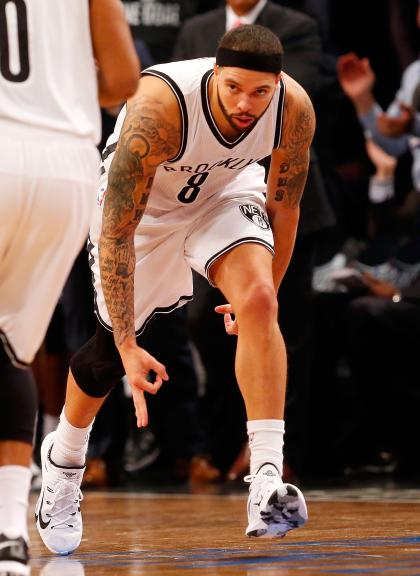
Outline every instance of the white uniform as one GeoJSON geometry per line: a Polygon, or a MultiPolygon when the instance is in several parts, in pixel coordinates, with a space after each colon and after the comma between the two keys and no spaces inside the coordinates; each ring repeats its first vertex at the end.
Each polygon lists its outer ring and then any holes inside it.
{"type": "Polygon", "coordinates": [[[43,339],[51,316],[74,259],[87,236],[97,181],[99,161],[95,145],[100,137],[100,114],[98,105],[96,76],[90,32],[88,0],[72,0],[71,4],[53,0],[11,0],[0,4],[0,321],[0,338],[15,365],[24,366],[31,362],[43,339]]]}
{"type": "MultiPolygon", "coordinates": [[[[192,299],[192,279],[191,268],[206,276],[211,265],[217,257],[237,245],[248,242],[260,243],[273,252],[273,238],[265,208],[265,196],[264,169],[256,162],[266,157],[280,144],[285,88],[281,81],[270,104],[263,115],[251,130],[242,134],[233,143],[226,140],[218,129],[211,113],[208,96],[208,84],[213,72],[214,58],[203,58],[194,60],[160,65],[144,70],[143,75],[158,76],[170,86],[178,100],[182,115],[182,135],[180,149],[175,157],[159,166],[156,173],[146,211],[135,233],[136,266],[135,277],[135,325],[137,334],[141,333],[149,319],[157,312],[168,312],[192,299]]],[[[125,115],[124,108],[118,117],[114,132],[109,138],[103,154],[102,174],[98,196],[98,206],[94,216],[90,234],[91,263],[94,276],[97,315],[103,326],[109,329],[111,324],[101,287],[97,246],[101,229],[102,209],[108,173],[125,115]]]]}

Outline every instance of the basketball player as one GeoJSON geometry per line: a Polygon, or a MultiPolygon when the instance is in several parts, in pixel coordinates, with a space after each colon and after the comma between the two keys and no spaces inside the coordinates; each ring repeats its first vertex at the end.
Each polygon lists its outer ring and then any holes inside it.
{"type": "Polygon", "coordinates": [[[306,522],[307,512],[303,495],[296,487],[282,482],[283,417],[286,375],[286,352],[277,321],[276,294],[289,262],[294,245],[300,200],[308,171],[309,149],[315,125],[313,108],[305,91],[290,77],[281,73],[282,46],[276,35],[264,27],[249,24],[225,33],[215,57],[157,65],[144,71],[137,93],[120,114],[103,154],[102,175],[89,243],[95,288],[98,323],[96,335],[72,357],[65,407],[57,430],[46,437],[42,445],[43,483],[37,506],[37,526],[44,543],[52,551],[63,555],[77,548],[81,539],[80,489],[89,432],[95,416],[112,386],[126,373],[132,389],[138,426],[147,426],[148,417],[144,393],[156,394],[168,376],[163,365],[135,342],[155,313],[167,313],[192,299],[191,269],[197,270],[224,293],[228,303],[217,310],[224,315],[227,333],[237,335],[236,375],[246,405],[251,452],[250,487],[247,536],[281,536],[306,522]],[[256,162],[270,154],[273,158],[267,187],[264,182],[264,171],[256,162]]]}
{"type": "Polygon", "coordinates": [[[29,469],[37,403],[35,386],[29,366],[42,341],[54,308],[72,264],[87,236],[94,200],[99,163],[96,145],[100,136],[100,120],[98,100],[105,106],[118,105],[135,92],[139,75],[139,63],[119,0],[72,0],[69,4],[52,0],[10,0],[0,3],[0,415],[0,575],[26,575],[30,573],[28,557],[27,505],[31,474],[29,469]]]}

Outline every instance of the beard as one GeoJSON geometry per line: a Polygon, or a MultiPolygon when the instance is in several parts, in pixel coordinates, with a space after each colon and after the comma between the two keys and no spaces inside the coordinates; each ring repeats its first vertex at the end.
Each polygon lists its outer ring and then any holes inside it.
{"type": "Polygon", "coordinates": [[[233,128],[238,135],[242,134],[244,132],[250,130],[254,126],[258,119],[255,115],[247,114],[229,114],[220,97],[219,91],[217,86],[217,97],[218,103],[223,115],[229,124],[231,128],[233,128]],[[251,119],[254,121],[247,126],[243,128],[239,127],[234,121],[234,117],[239,117],[245,119],[251,119]]]}

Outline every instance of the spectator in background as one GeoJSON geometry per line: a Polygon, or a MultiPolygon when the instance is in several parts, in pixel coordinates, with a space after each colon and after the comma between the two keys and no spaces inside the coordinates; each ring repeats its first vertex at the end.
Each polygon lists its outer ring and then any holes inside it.
{"type": "Polygon", "coordinates": [[[151,56],[155,63],[160,63],[169,61],[173,50],[175,39],[182,22],[197,13],[198,8],[198,4],[196,0],[123,0],[126,16],[131,28],[134,38],[143,41],[150,52],[151,56]]]}
{"type": "Polygon", "coordinates": [[[71,10],[55,0],[44,0],[42,10],[27,10],[26,3],[3,3],[0,7],[3,33],[0,78],[0,179],[2,192],[0,196],[0,336],[0,572],[19,576],[29,574],[28,552],[27,508],[35,415],[37,408],[35,386],[29,366],[42,341],[69,270],[87,235],[98,172],[99,160],[95,145],[100,139],[99,101],[104,106],[115,105],[130,96],[136,89],[139,71],[139,64],[120,3],[113,0],[73,0],[71,10]],[[19,54],[19,62],[10,63],[8,54],[19,54]],[[16,25],[20,34],[13,33],[16,25]]]}
{"type": "Polygon", "coordinates": [[[360,276],[359,294],[349,302],[346,319],[348,333],[347,348],[353,397],[354,432],[351,437],[349,460],[352,466],[385,466],[391,458],[397,463],[397,473],[403,477],[419,478],[420,468],[417,458],[413,458],[420,440],[417,423],[417,416],[420,405],[420,388],[418,384],[418,363],[417,358],[420,342],[420,200],[419,193],[414,192],[412,207],[408,210],[408,203],[397,211],[393,206],[396,159],[388,155],[372,141],[367,139],[368,155],[377,169],[370,181],[369,197],[374,206],[388,205],[390,226],[382,230],[380,224],[375,231],[377,244],[388,252],[383,261],[374,266],[363,264],[363,253],[353,265],[360,276]]]}
{"type": "Polygon", "coordinates": [[[326,456],[315,454],[316,463],[326,475],[342,474],[346,468],[354,473],[365,471],[391,471],[396,457],[399,461],[399,473],[414,474],[418,462],[406,458],[418,440],[413,418],[406,417],[419,409],[420,397],[415,375],[417,370],[415,351],[419,336],[418,324],[420,255],[420,196],[405,184],[406,173],[400,172],[396,157],[390,156],[371,140],[366,139],[367,154],[375,169],[374,174],[370,177],[367,195],[369,203],[365,215],[369,235],[354,254],[342,247],[342,265],[330,270],[329,280],[315,298],[316,363],[314,376],[323,382],[310,416],[313,423],[318,422],[324,405],[328,403],[330,416],[324,428],[319,426],[314,435],[313,446],[324,445],[326,456]],[[394,392],[398,382],[398,394],[394,392]]]}
{"type": "Polygon", "coordinates": [[[402,2],[399,0],[388,0],[389,12],[390,41],[397,55],[400,69],[403,70],[417,58],[420,48],[420,41],[418,28],[415,15],[418,8],[418,0],[406,0],[402,2]]]}
{"type": "Polygon", "coordinates": [[[382,453],[392,453],[398,463],[400,474],[419,478],[420,466],[415,456],[419,441],[418,424],[418,413],[420,406],[420,388],[418,382],[418,352],[420,344],[420,261],[419,257],[420,237],[406,245],[402,245],[395,258],[404,266],[406,276],[408,267],[417,270],[409,283],[398,287],[398,275],[394,282],[383,281],[363,271],[362,277],[368,295],[357,297],[350,302],[348,310],[348,351],[351,380],[355,395],[353,416],[356,430],[352,438],[354,448],[350,457],[351,462],[360,466],[379,461],[382,453]]]}
{"type": "MultiPolygon", "coordinates": [[[[279,291],[279,320],[289,353],[289,369],[287,399],[287,414],[288,426],[285,445],[285,460],[297,473],[301,470],[305,430],[306,403],[310,388],[311,288],[316,243],[318,232],[334,225],[334,217],[327,199],[322,175],[319,168],[315,151],[312,146],[308,177],[302,202],[297,241],[290,264],[279,291]]],[[[173,60],[188,59],[212,55],[221,36],[229,29],[241,24],[257,23],[266,26],[280,38],[284,48],[284,71],[292,75],[313,98],[320,84],[319,64],[321,57],[321,45],[316,21],[303,13],[263,0],[227,0],[225,5],[212,11],[196,16],[185,22],[179,33],[172,57],[173,60]]],[[[193,334],[207,372],[207,389],[204,407],[208,422],[207,429],[211,452],[215,458],[215,464],[226,472],[232,480],[247,469],[248,448],[239,451],[246,437],[243,425],[243,404],[235,386],[235,375],[233,369],[234,344],[218,336],[218,319],[214,315],[214,306],[224,301],[221,293],[209,287],[196,275],[197,294],[193,303],[189,306],[193,334]],[[207,327],[206,335],[202,334],[200,327],[204,322],[207,327]]],[[[268,170],[268,160],[264,163],[268,170]]]]}
{"type": "MultiPolygon", "coordinates": [[[[420,82],[420,59],[415,60],[404,71],[399,89],[385,114],[375,99],[373,92],[375,84],[375,75],[368,58],[359,58],[354,52],[339,57],[338,62],[338,71],[340,84],[345,94],[349,97],[355,108],[360,122],[369,136],[390,155],[400,156],[410,149],[413,156],[413,163],[412,174],[414,187],[420,191],[420,111],[414,107],[414,97],[420,82]]],[[[420,29],[420,2],[417,11],[417,24],[420,29]]]]}

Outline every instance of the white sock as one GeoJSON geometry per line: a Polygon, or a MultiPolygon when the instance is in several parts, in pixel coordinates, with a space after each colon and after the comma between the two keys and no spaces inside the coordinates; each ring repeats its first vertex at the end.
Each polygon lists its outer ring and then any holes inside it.
{"type": "Polygon", "coordinates": [[[264,464],[271,464],[275,466],[281,477],[283,472],[283,439],[285,426],[284,420],[265,419],[263,420],[252,420],[247,422],[247,428],[251,455],[250,458],[250,471],[251,475],[256,474],[264,464]]]}
{"type": "Polygon", "coordinates": [[[64,409],[63,409],[57,429],[51,453],[51,459],[53,463],[61,466],[80,467],[84,466],[86,454],[88,446],[89,435],[92,428],[93,422],[87,428],[77,428],[70,424],[66,417],[64,409]]]}
{"type": "Polygon", "coordinates": [[[59,418],[60,417],[45,413],[43,414],[42,431],[42,439],[46,437],[48,434],[56,429],[59,423],[59,418]]]}
{"type": "Polygon", "coordinates": [[[28,501],[31,479],[31,470],[27,467],[15,465],[0,466],[0,533],[8,533],[12,531],[22,536],[28,541],[27,511],[28,505],[28,501]]]}

